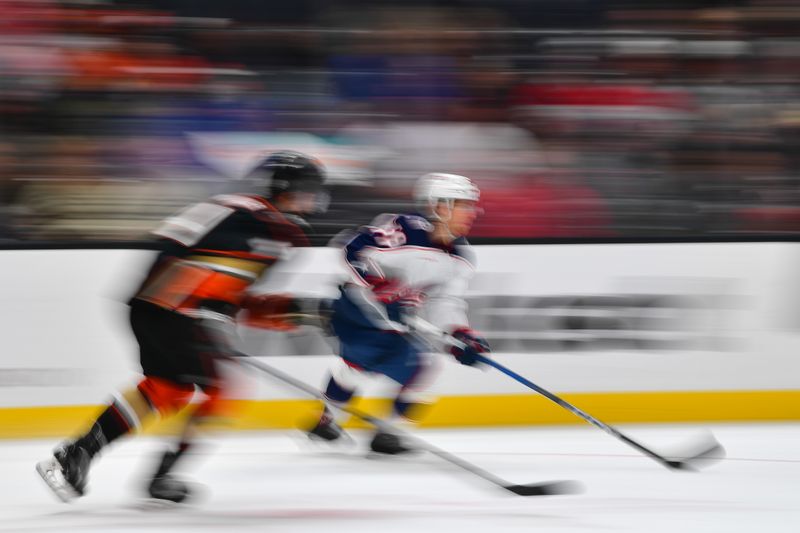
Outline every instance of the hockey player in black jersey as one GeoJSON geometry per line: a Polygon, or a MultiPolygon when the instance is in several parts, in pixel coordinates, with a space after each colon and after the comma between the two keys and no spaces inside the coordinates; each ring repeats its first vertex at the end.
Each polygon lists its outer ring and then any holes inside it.
{"type": "Polygon", "coordinates": [[[284,151],[271,154],[255,169],[253,177],[269,179],[269,196],[235,194],[218,196],[192,206],[165,221],[154,233],[164,246],[139,289],[130,301],[130,322],[138,344],[143,377],[136,387],[119,394],[94,421],[86,433],[60,445],[51,458],[37,463],[37,471],[60,499],[67,501],[85,494],[90,464],[98,452],[117,439],[138,429],[149,416],[169,416],[186,406],[197,389],[205,396],[189,418],[177,445],[165,453],[148,487],[149,495],[155,498],[180,502],[189,495],[189,487],[171,474],[174,466],[192,445],[192,436],[206,419],[230,416],[230,404],[226,400],[227,383],[218,370],[218,362],[235,354],[226,339],[243,307],[252,324],[270,328],[287,329],[293,326],[284,319],[293,303],[289,297],[250,297],[247,288],[275,263],[285,258],[293,247],[308,245],[301,216],[314,210],[322,190],[325,170],[318,161],[301,153],[284,151]]]}

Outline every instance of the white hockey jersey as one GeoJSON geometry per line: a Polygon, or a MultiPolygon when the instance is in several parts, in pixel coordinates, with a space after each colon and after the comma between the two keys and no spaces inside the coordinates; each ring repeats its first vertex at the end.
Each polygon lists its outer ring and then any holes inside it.
{"type": "Polygon", "coordinates": [[[351,301],[347,319],[360,326],[399,332],[408,330],[402,322],[402,314],[413,308],[429,321],[447,331],[469,327],[464,296],[474,271],[474,260],[468,243],[462,237],[447,246],[431,240],[433,225],[422,216],[386,214],[376,218],[371,225],[362,227],[357,235],[345,246],[344,253],[350,277],[342,287],[342,298],[351,301]]]}

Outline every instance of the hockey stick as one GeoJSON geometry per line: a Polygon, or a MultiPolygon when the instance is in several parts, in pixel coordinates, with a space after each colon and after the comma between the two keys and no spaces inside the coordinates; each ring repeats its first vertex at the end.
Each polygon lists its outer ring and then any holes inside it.
{"type": "MultiPolygon", "coordinates": [[[[539,496],[565,494],[580,492],[581,488],[578,483],[570,481],[549,481],[522,485],[510,483],[491,473],[457,456],[443,450],[419,438],[414,436],[383,420],[353,407],[345,406],[331,405],[331,407],[344,411],[374,426],[382,431],[400,436],[420,449],[426,450],[441,459],[506,490],[521,496],[539,496]]],[[[238,359],[243,363],[259,370],[311,396],[328,404],[327,400],[321,392],[305,383],[273,367],[255,359],[246,356],[238,359]]]]}
{"type": "MultiPolygon", "coordinates": [[[[685,456],[680,460],[670,460],[627,436],[620,431],[599,420],[582,410],[493,360],[483,355],[478,355],[477,360],[496,369],[538,393],[612,436],[620,440],[668,468],[678,470],[697,470],[701,463],[722,459],[726,453],[723,446],[710,435],[709,441],[699,446],[692,446],[695,450],[681,455],[685,456]]],[[[437,336],[449,343],[459,347],[465,346],[462,342],[420,318],[416,317],[411,320],[414,327],[418,330],[437,336]]]]}
{"type": "Polygon", "coordinates": [[[670,460],[632,439],[613,427],[608,425],[575,406],[535,384],[492,359],[482,355],[478,355],[477,360],[492,367],[539,393],[545,397],[614,437],[622,441],[670,469],[685,470],[696,470],[701,462],[721,458],[724,454],[724,449],[721,444],[711,437],[709,442],[703,444],[701,450],[688,453],[682,460],[670,460]]]}

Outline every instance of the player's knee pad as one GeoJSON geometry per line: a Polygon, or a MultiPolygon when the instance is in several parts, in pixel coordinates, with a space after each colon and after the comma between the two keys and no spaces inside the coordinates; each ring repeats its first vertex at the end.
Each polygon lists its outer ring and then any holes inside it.
{"type": "Polygon", "coordinates": [[[148,376],[139,383],[137,388],[147,401],[151,408],[162,416],[169,415],[178,411],[185,407],[191,400],[194,393],[194,385],[176,383],[171,381],[155,377],[148,376]]]}

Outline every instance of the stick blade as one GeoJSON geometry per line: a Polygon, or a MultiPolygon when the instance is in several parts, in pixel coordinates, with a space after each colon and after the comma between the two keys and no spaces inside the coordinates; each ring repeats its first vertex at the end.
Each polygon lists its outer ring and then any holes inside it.
{"type": "Polygon", "coordinates": [[[522,485],[512,485],[504,486],[503,488],[520,496],[544,496],[557,495],[574,494],[583,492],[583,486],[579,483],[575,481],[552,481],[539,483],[522,485]]]}
{"type": "Polygon", "coordinates": [[[677,470],[694,471],[698,471],[715,463],[720,461],[726,457],[726,451],[722,444],[718,442],[714,436],[709,432],[702,441],[696,443],[684,453],[674,459],[667,462],[668,467],[677,470]]]}

